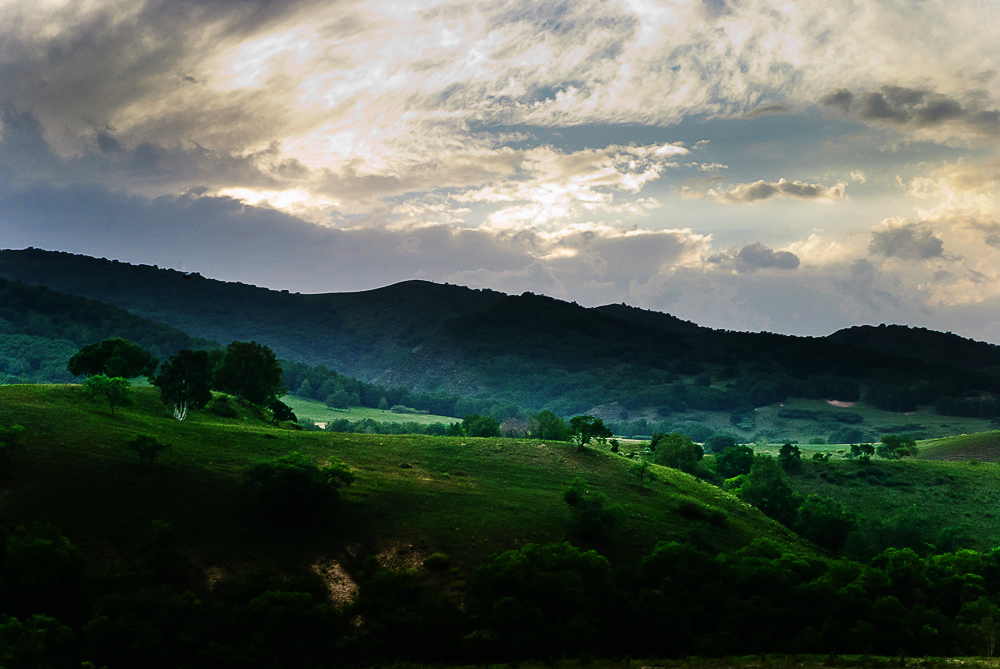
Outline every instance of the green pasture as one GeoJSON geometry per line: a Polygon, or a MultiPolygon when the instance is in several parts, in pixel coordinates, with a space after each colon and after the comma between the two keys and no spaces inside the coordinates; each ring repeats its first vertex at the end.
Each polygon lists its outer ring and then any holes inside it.
{"type": "Polygon", "coordinates": [[[331,408],[327,406],[322,402],[306,398],[289,395],[281,398],[284,403],[291,407],[299,419],[307,419],[317,423],[327,423],[335,420],[346,419],[353,422],[369,419],[379,423],[403,423],[410,422],[426,425],[437,423],[448,425],[455,422],[461,422],[460,418],[418,413],[398,413],[387,410],[382,410],[365,407],[353,407],[345,409],[331,408]]]}
{"type": "Polygon", "coordinates": [[[938,415],[932,407],[924,406],[913,412],[889,412],[860,401],[848,407],[839,407],[822,400],[793,398],[783,402],[756,408],[752,414],[752,424],[742,428],[731,425],[728,412],[690,412],[673,416],[674,420],[682,420],[705,425],[715,431],[727,432],[741,439],[779,445],[787,440],[804,448],[823,450],[836,450],[843,447],[832,444],[812,445],[807,442],[818,437],[825,441],[837,427],[852,427],[861,429],[865,441],[877,442],[884,433],[916,433],[926,439],[982,432],[994,429],[988,419],[955,417],[938,415]],[[812,412],[820,419],[800,418],[787,418],[780,415],[783,410],[802,410],[812,412]],[[833,416],[837,414],[860,414],[864,420],[856,424],[837,423],[833,416]]]}
{"type": "Polygon", "coordinates": [[[174,527],[187,549],[205,566],[224,571],[253,563],[312,564],[379,553],[406,564],[432,552],[446,552],[458,568],[470,568],[490,554],[527,543],[573,538],[572,518],[561,491],[576,476],[621,508],[621,521],[599,548],[608,556],[638,557],[661,540],[686,540],[713,550],[731,549],[767,535],[792,551],[808,551],[793,534],[721,490],[679,472],[656,467],[659,479],[640,488],[630,469],[634,462],[598,448],[579,453],[572,444],[521,440],[339,434],[300,431],[268,423],[244,409],[235,419],[222,419],[204,411],[194,412],[183,423],[172,419],[153,388],[135,389],[136,404],[111,416],[106,405],[89,399],[78,385],[0,386],[0,423],[24,425],[23,442],[1,480],[0,507],[8,520],[52,522],[93,557],[110,561],[128,553],[154,520],[164,520],[174,527]],[[255,461],[297,451],[322,464],[339,457],[358,475],[330,523],[277,525],[262,521],[243,501],[239,486],[243,469],[255,461]],[[148,472],[124,444],[140,433],[172,445],[148,472]]]}
{"type": "Polygon", "coordinates": [[[801,473],[788,477],[794,488],[803,495],[813,494],[838,501],[858,517],[860,531],[855,540],[855,549],[863,553],[877,553],[887,542],[896,542],[922,552],[932,543],[938,550],[954,550],[957,546],[985,550],[1000,546],[1000,484],[1000,464],[909,459],[890,461],[874,458],[869,463],[840,459],[825,463],[804,460],[801,473]]]}

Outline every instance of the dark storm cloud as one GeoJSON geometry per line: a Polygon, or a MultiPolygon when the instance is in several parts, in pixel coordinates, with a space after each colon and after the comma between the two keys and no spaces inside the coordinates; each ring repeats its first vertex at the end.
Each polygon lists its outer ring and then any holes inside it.
{"type": "Polygon", "coordinates": [[[783,105],[777,104],[765,104],[757,107],[745,115],[746,118],[751,119],[755,119],[762,116],[779,115],[787,115],[793,113],[791,109],[783,105]]]}
{"type": "Polygon", "coordinates": [[[57,155],[44,139],[42,125],[32,113],[16,112],[7,106],[0,108],[0,127],[4,128],[0,141],[0,174],[7,187],[27,187],[47,181],[63,185],[112,183],[119,187],[136,185],[171,190],[185,190],[192,184],[220,186],[235,183],[263,188],[279,186],[283,180],[306,176],[307,169],[295,160],[280,160],[276,145],[247,155],[207,149],[196,144],[167,147],[148,141],[128,147],[109,130],[98,131],[78,155],[67,157],[57,155]]]}
{"type": "Polygon", "coordinates": [[[785,251],[775,251],[759,242],[756,242],[745,246],[734,254],[721,254],[710,257],[708,261],[714,264],[730,267],[740,273],[750,273],[760,269],[767,269],[796,270],[800,264],[799,258],[793,253],[785,251]]]}
{"type": "Polygon", "coordinates": [[[869,248],[872,253],[889,257],[913,260],[925,260],[943,256],[943,242],[930,231],[915,224],[907,224],[902,226],[890,228],[886,230],[873,232],[869,248]]]}
{"type": "MultiPolygon", "coordinates": [[[[45,16],[46,32],[21,25],[33,19],[30,11],[10,20],[21,30],[0,30],[0,103],[20,112],[33,113],[52,132],[77,136],[88,126],[108,130],[106,125],[136,104],[146,104],[183,87],[198,87],[202,57],[220,44],[251,36],[282,16],[296,11],[305,2],[260,0],[148,0],[144,2],[78,9],[73,5],[45,16]]],[[[129,119],[136,129],[156,130],[175,139],[196,135],[201,128],[229,124],[228,132],[245,135],[253,131],[240,112],[249,100],[235,93],[228,108],[214,103],[210,108],[181,114],[176,108],[137,112],[129,119]]],[[[254,100],[258,112],[264,101],[254,100]]]]}
{"type": "Polygon", "coordinates": [[[826,106],[836,107],[862,120],[888,123],[892,125],[920,128],[929,128],[949,123],[958,124],[978,133],[987,134],[1000,132],[1000,111],[976,109],[963,106],[959,100],[928,90],[894,86],[884,86],[880,90],[864,92],[857,95],[846,89],[840,89],[822,97],[819,102],[826,106]]]}

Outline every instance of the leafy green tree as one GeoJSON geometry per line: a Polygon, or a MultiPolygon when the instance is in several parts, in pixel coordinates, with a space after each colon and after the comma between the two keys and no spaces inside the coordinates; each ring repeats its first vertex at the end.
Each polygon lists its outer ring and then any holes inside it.
{"type": "Polygon", "coordinates": [[[529,433],[532,438],[545,440],[558,441],[568,441],[571,436],[569,427],[564,420],[550,410],[545,410],[535,415],[531,416],[529,433]]]}
{"type": "Polygon", "coordinates": [[[110,377],[100,374],[89,377],[83,384],[86,391],[92,398],[104,398],[109,404],[112,416],[115,416],[115,406],[122,407],[131,405],[132,401],[131,394],[131,385],[127,379],[120,377],[110,377]]]}
{"type": "Polygon", "coordinates": [[[653,480],[654,474],[650,471],[651,467],[650,463],[646,459],[641,459],[632,465],[630,469],[633,476],[639,480],[640,488],[643,488],[646,478],[653,480]]]}
{"type": "Polygon", "coordinates": [[[159,442],[155,437],[148,435],[138,435],[127,442],[126,447],[128,450],[136,452],[140,460],[141,465],[148,469],[152,469],[158,456],[164,451],[171,448],[170,444],[164,444],[159,442]]]}
{"type": "Polygon", "coordinates": [[[300,453],[294,452],[277,459],[257,462],[249,467],[244,473],[243,488],[253,504],[265,514],[276,519],[288,519],[318,515],[330,510],[339,501],[339,488],[350,484],[354,479],[354,475],[347,466],[339,461],[322,468],[300,453]]]}
{"type": "Polygon", "coordinates": [[[589,415],[581,415],[571,418],[569,426],[571,434],[578,444],[578,452],[582,452],[587,444],[594,440],[603,444],[607,439],[613,435],[612,431],[604,425],[603,420],[589,415]]]}
{"type": "Polygon", "coordinates": [[[358,579],[358,592],[347,611],[348,616],[360,620],[357,632],[344,647],[359,662],[366,666],[387,666],[400,657],[428,661],[452,655],[459,644],[465,630],[460,612],[454,601],[436,588],[417,570],[391,570],[380,567],[373,559],[358,579]]]}
{"type": "Polygon", "coordinates": [[[474,437],[500,437],[500,425],[496,419],[491,416],[487,416],[476,414],[464,416],[462,423],[462,429],[465,436],[474,437]]]}
{"type": "Polygon", "coordinates": [[[732,435],[725,433],[716,433],[707,439],[704,444],[704,452],[712,454],[720,454],[727,448],[733,447],[737,445],[736,439],[732,435]]]}
{"type": "Polygon", "coordinates": [[[955,620],[956,624],[956,635],[960,647],[964,654],[991,657],[995,656],[1000,648],[1000,608],[993,604],[988,597],[983,596],[964,604],[955,620]]]}
{"type": "Polygon", "coordinates": [[[483,659],[540,659],[608,652],[618,639],[607,631],[613,620],[617,593],[609,560],[594,551],[584,551],[566,542],[552,544],[531,544],[493,556],[476,568],[468,583],[466,607],[478,629],[468,638],[476,644],[483,659]]]}
{"type": "Polygon", "coordinates": [[[214,382],[216,388],[252,404],[264,406],[274,399],[283,394],[282,369],[271,349],[254,341],[248,342],[234,341],[225,348],[218,367],[215,371],[214,382]]]}
{"type": "Polygon", "coordinates": [[[139,345],[119,337],[107,339],[83,347],[69,359],[67,366],[68,371],[75,376],[87,376],[104,375],[110,377],[134,378],[140,376],[151,377],[155,371],[158,363],[157,359],[139,345]]]}
{"type": "Polygon", "coordinates": [[[5,468],[9,465],[21,435],[26,429],[20,425],[0,425],[0,468],[5,468]]]}
{"type": "Polygon", "coordinates": [[[164,363],[159,373],[151,381],[160,391],[162,402],[173,409],[173,416],[179,421],[183,421],[189,409],[196,410],[204,408],[211,399],[212,367],[210,355],[207,351],[184,349],[164,363]]]}
{"type": "Polygon", "coordinates": [[[23,619],[33,614],[46,614],[62,619],[79,614],[81,604],[85,601],[84,590],[85,559],[80,549],[52,525],[38,523],[28,528],[21,526],[10,528],[0,526],[0,605],[4,613],[23,619]]]}
{"type": "Polygon", "coordinates": [[[881,439],[881,443],[876,449],[876,454],[883,459],[898,459],[908,456],[916,456],[918,452],[916,441],[912,438],[903,435],[891,434],[886,434],[881,439]]]}
{"type": "Polygon", "coordinates": [[[871,458],[875,453],[875,449],[872,444],[866,443],[860,444],[850,444],[850,457],[859,461],[864,464],[870,463],[871,458]]]}
{"type": "Polygon", "coordinates": [[[580,536],[590,541],[599,541],[605,537],[606,532],[620,520],[620,509],[616,507],[607,507],[607,496],[602,493],[588,491],[586,482],[577,476],[563,491],[563,499],[569,506],[573,515],[580,536]]]}
{"type": "Polygon", "coordinates": [[[271,410],[274,422],[276,423],[288,421],[297,422],[297,417],[292,408],[279,399],[275,398],[268,403],[267,408],[271,410]]]}
{"type": "Polygon", "coordinates": [[[716,456],[716,470],[723,478],[728,479],[741,475],[745,475],[749,473],[754,461],[754,452],[751,447],[743,445],[726,447],[722,453],[716,456]]]}
{"type": "Polygon", "coordinates": [[[854,515],[847,511],[839,502],[814,495],[809,495],[799,509],[793,528],[799,535],[834,554],[838,553],[843,547],[856,522],[854,515]]]}
{"type": "Polygon", "coordinates": [[[757,508],[768,516],[789,527],[793,525],[796,519],[799,503],[798,496],[792,488],[779,464],[768,454],[756,454],[750,471],[736,493],[739,498],[757,508]]]}
{"type": "Polygon", "coordinates": [[[698,469],[698,464],[703,457],[703,449],[691,439],[685,435],[678,433],[665,434],[661,433],[654,434],[650,443],[650,448],[653,452],[653,460],[658,464],[680,470],[693,475],[698,469]]]}
{"type": "Polygon", "coordinates": [[[778,457],[778,461],[782,468],[788,473],[796,473],[800,472],[802,468],[801,455],[801,451],[798,446],[785,442],[780,448],[778,457]]]}
{"type": "Polygon", "coordinates": [[[50,616],[35,614],[23,620],[0,615],[0,667],[21,667],[37,669],[56,669],[62,667],[79,666],[76,637],[71,629],[50,616]]]}

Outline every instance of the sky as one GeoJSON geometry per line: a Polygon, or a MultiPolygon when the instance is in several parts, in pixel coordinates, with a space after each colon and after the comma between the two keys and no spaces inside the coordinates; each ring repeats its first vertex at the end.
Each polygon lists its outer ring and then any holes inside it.
{"type": "Polygon", "coordinates": [[[517,293],[531,291],[592,306],[619,302],[669,313],[714,328],[820,335],[858,324],[903,323],[1000,343],[1000,4],[994,0],[676,0],[579,0],[571,2],[388,0],[0,0],[0,248],[37,247],[199,272],[208,277],[306,293],[366,290],[414,278],[517,293]]]}

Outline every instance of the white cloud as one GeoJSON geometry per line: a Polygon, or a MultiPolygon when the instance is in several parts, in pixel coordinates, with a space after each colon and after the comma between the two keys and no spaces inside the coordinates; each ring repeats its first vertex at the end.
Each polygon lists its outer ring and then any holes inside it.
{"type": "Polygon", "coordinates": [[[846,182],[839,182],[831,186],[789,180],[782,178],[775,182],[767,182],[763,180],[730,186],[725,189],[709,188],[703,192],[686,186],[684,194],[689,197],[706,197],[728,203],[751,203],[773,199],[789,198],[827,203],[846,198],[846,182]]]}

